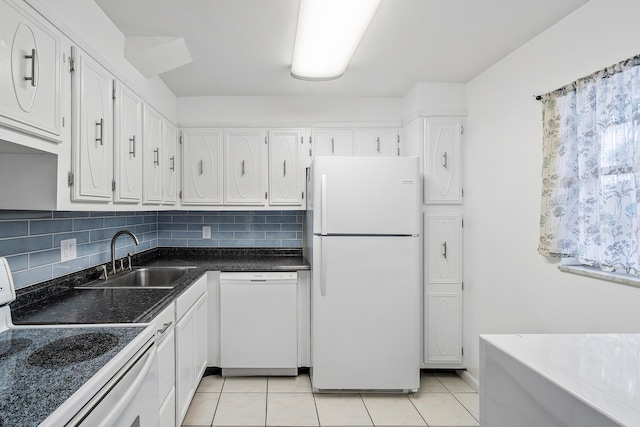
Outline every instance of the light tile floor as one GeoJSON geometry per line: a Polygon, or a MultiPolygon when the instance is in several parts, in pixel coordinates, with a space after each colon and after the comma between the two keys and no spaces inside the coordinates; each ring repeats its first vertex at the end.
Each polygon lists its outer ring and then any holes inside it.
{"type": "Polygon", "coordinates": [[[312,392],[309,376],[305,373],[294,377],[222,377],[218,375],[207,376],[202,379],[183,422],[183,426],[222,426],[226,427],[269,426],[295,427],[312,426],[376,426],[466,427],[478,426],[479,412],[479,395],[455,373],[422,372],[420,388],[417,393],[408,395],[374,394],[325,394],[312,392]]]}

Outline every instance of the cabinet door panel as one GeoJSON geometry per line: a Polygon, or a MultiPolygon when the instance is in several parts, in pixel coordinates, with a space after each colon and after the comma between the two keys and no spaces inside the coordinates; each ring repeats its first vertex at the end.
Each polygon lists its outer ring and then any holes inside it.
{"type": "Polygon", "coordinates": [[[182,203],[186,205],[222,205],[223,179],[222,165],[223,157],[223,134],[221,130],[190,130],[182,132],[183,141],[182,145],[183,153],[183,196],[182,203]]]}
{"type": "Polygon", "coordinates": [[[394,129],[358,129],[356,133],[356,144],[355,155],[360,156],[398,156],[398,132],[394,129]]]}
{"type": "Polygon", "coordinates": [[[162,168],[165,162],[162,158],[163,119],[161,115],[150,107],[145,104],[143,108],[143,202],[149,204],[159,204],[162,199],[162,168]]]}
{"type": "Polygon", "coordinates": [[[337,129],[317,130],[312,130],[312,137],[313,156],[329,156],[333,155],[338,156],[351,156],[353,153],[353,131],[350,129],[337,129]]]}
{"type": "Polygon", "coordinates": [[[74,183],[74,200],[109,201],[112,196],[113,128],[112,91],[113,79],[109,73],[83,53],[79,52],[76,59],[76,70],[73,75],[74,99],[74,154],[74,167],[76,179],[74,183]]]}
{"type": "Polygon", "coordinates": [[[426,328],[427,334],[425,354],[425,363],[430,367],[460,366],[462,362],[461,339],[462,299],[460,290],[450,292],[427,292],[425,307],[427,311],[427,323],[426,328]]]}
{"type": "Polygon", "coordinates": [[[142,188],[142,101],[131,91],[120,83],[117,89],[116,99],[114,151],[115,161],[114,173],[116,182],[116,188],[114,198],[116,202],[136,203],[141,200],[142,188]]]}
{"type": "Polygon", "coordinates": [[[22,11],[6,2],[0,2],[0,63],[4,65],[0,67],[0,120],[6,119],[5,123],[50,139],[60,140],[60,90],[61,86],[60,75],[60,37],[45,26],[22,11]]]}
{"type": "Polygon", "coordinates": [[[162,189],[163,195],[162,199],[164,204],[175,204],[177,200],[178,182],[178,165],[177,148],[178,144],[177,135],[177,128],[166,120],[164,120],[164,135],[163,139],[164,143],[164,148],[163,152],[164,164],[162,167],[163,180],[162,189]]]}
{"type": "Polygon", "coordinates": [[[442,118],[440,119],[428,119],[425,123],[425,176],[424,195],[425,203],[461,203],[462,199],[461,178],[461,120],[457,118],[442,118]]]}
{"type": "Polygon", "coordinates": [[[225,204],[238,205],[263,205],[265,200],[263,192],[263,181],[264,133],[260,131],[230,131],[225,133],[225,189],[224,193],[225,204]]]}
{"type": "Polygon", "coordinates": [[[301,173],[299,166],[299,156],[302,138],[302,132],[295,130],[287,131],[269,131],[269,199],[271,205],[300,205],[302,196],[300,183],[301,173]]]}
{"type": "Polygon", "coordinates": [[[427,278],[427,282],[431,284],[440,283],[461,283],[462,259],[461,260],[462,248],[461,235],[462,219],[461,214],[457,213],[429,213],[425,215],[426,220],[425,229],[425,247],[427,278]]]}
{"type": "Polygon", "coordinates": [[[195,346],[194,311],[192,310],[185,315],[176,325],[175,331],[176,335],[176,411],[177,421],[176,425],[181,425],[189,406],[189,401],[192,395],[195,369],[195,346]]]}

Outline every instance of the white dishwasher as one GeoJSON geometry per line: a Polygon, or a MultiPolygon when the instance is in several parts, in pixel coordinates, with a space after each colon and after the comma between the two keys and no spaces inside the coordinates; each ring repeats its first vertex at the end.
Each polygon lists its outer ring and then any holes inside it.
{"type": "Polygon", "coordinates": [[[220,363],[223,376],[246,375],[297,375],[297,272],[222,272],[220,276],[220,363]]]}

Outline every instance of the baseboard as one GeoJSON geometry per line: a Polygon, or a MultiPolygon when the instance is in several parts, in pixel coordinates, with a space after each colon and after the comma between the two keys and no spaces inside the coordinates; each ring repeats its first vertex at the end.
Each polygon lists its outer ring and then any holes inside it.
{"type": "Polygon", "coordinates": [[[461,378],[470,386],[477,392],[479,392],[479,382],[471,375],[465,370],[460,370],[456,371],[457,375],[461,378]]]}

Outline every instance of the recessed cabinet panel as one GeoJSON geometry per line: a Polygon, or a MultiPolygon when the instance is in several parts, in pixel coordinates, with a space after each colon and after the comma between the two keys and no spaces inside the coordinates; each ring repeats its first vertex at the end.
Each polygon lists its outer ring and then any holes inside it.
{"type": "Polygon", "coordinates": [[[182,132],[183,168],[183,193],[182,204],[189,205],[222,205],[223,181],[223,130],[211,129],[204,130],[186,130],[182,132]]]}
{"type": "Polygon", "coordinates": [[[269,200],[271,205],[300,205],[302,196],[301,189],[301,172],[299,166],[299,161],[300,149],[302,145],[302,132],[298,130],[275,130],[269,132],[269,200]]]}
{"type": "Polygon", "coordinates": [[[115,154],[114,174],[116,183],[115,188],[114,201],[124,203],[140,203],[142,192],[142,101],[130,90],[122,84],[118,84],[115,105],[115,136],[114,140],[115,154]]]}
{"type": "Polygon", "coordinates": [[[425,307],[429,314],[427,324],[427,336],[425,352],[426,358],[425,362],[432,367],[444,367],[454,365],[460,365],[462,362],[461,341],[461,329],[462,309],[461,292],[457,291],[453,292],[427,292],[425,307]]]}
{"type": "Polygon", "coordinates": [[[317,129],[312,130],[311,143],[314,156],[351,156],[353,153],[353,131],[350,129],[317,129]]]}
{"type": "Polygon", "coordinates": [[[356,132],[355,156],[399,156],[398,133],[396,129],[358,129],[356,132]]]}
{"type": "Polygon", "coordinates": [[[73,153],[74,177],[73,192],[74,200],[91,201],[110,201],[112,197],[113,149],[113,110],[112,95],[113,77],[102,67],[80,51],[76,51],[75,70],[73,77],[74,100],[73,105],[73,153]]]}
{"type": "Polygon", "coordinates": [[[61,139],[60,91],[61,85],[60,75],[61,59],[60,46],[61,42],[59,36],[35,19],[31,17],[9,2],[0,1],[0,120],[6,124],[57,141],[61,139]]]}
{"type": "Polygon", "coordinates": [[[145,104],[143,110],[143,202],[147,204],[159,204],[162,199],[162,169],[165,165],[166,159],[162,157],[163,119],[159,113],[145,104]]]}
{"type": "Polygon", "coordinates": [[[424,167],[425,175],[424,195],[425,203],[461,203],[462,199],[461,178],[461,120],[457,118],[439,118],[437,119],[426,119],[425,124],[425,163],[424,167]]]}
{"type": "Polygon", "coordinates": [[[266,199],[263,189],[263,164],[265,148],[265,134],[261,131],[244,131],[225,131],[225,144],[224,148],[225,156],[225,179],[224,192],[225,204],[238,205],[263,205],[266,199]]]}
{"type": "Polygon", "coordinates": [[[425,239],[426,273],[428,283],[461,283],[461,250],[462,246],[461,237],[461,229],[462,219],[461,214],[457,213],[430,213],[426,214],[425,235],[428,237],[425,239]]]}
{"type": "Polygon", "coordinates": [[[177,128],[167,120],[163,120],[163,130],[164,134],[163,139],[164,146],[163,153],[164,164],[161,168],[163,177],[162,191],[163,195],[162,199],[164,204],[173,205],[177,202],[178,182],[178,149],[177,128]]]}

